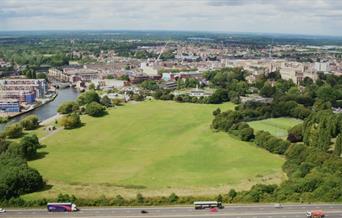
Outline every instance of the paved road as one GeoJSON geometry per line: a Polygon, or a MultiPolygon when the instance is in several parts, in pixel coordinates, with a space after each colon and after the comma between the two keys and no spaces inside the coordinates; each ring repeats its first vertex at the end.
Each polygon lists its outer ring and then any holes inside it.
{"type": "Polygon", "coordinates": [[[306,205],[284,205],[284,207],[280,209],[274,208],[273,205],[229,205],[217,212],[211,212],[208,210],[194,210],[193,207],[167,207],[133,208],[83,208],[78,212],[69,213],[65,212],[59,213],[50,213],[43,209],[8,209],[5,214],[0,214],[0,218],[4,217],[9,218],[64,218],[69,217],[92,218],[107,218],[111,217],[118,218],[149,218],[147,217],[156,218],[193,218],[197,217],[202,218],[218,217],[237,218],[288,218],[286,217],[295,218],[305,218],[305,212],[310,210],[321,209],[326,212],[328,218],[342,218],[342,204],[324,204],[306,205]],[[149,214],[141,214],[140,210],[146,210],[149,214]]]}

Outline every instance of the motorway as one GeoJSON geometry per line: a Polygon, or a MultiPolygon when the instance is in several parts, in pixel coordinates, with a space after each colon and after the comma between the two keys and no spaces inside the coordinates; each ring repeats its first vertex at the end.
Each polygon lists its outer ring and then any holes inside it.
{"type": "Polygon", "coordinates": [[[274,208],[273,204],[265,205],[257,205],[226,205],[225,208],[216,212],[211,212],[207,209],[203,210],[196,210],[192,207],[155,207],[133,208],[80,208],[80,211],[76,212],[49,212],[45,209],[8,209],[6,213],[0,214],[0,218],[64,218],[68,217],[91,218],[107,218],[111,217],[118,218],[149,218],[147,217],[156,218],[193,218],[197,217],[202,218],[218,217],[237,218],[288,218],[286,217],[295,218],[306,218],[305,213],[307,211],[321,209],[326,213],[326,217],[331,218],[342,218],[342,204],[295,204],[291,205],[289,204],[283,205],[283,208],[274,208]],[[146,210],[148,214],[142,214],[140,210],[146,210]]]}

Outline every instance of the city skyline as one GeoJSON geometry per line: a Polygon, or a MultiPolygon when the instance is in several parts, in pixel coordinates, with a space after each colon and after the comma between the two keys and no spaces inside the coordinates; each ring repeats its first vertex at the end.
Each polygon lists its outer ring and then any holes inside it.
{"type": "Polygon", "coordinates": [[[342,36],[342,2],[332,0],[298,1],[280,1],[258,0],[254,1],[246,0],[209,0],[169,1],[151,0],[145,1],[139,0],[123,1],[105,0],[96,2],[89,0],[49,1],[33,0],[27,1],[5,0],[0,2],[0,29],[5,31],[18,30],[142,30],[170,30],[189,31],[271,33],[342,36]]]}

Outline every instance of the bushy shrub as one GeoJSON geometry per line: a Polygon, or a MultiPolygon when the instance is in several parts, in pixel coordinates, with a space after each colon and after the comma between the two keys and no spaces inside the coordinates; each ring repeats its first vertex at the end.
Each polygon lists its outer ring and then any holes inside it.
{"type": "Polygon", "coordinates": [[[288,135],[287,140],[288,140],[293,143],[302,141],[303,139],[303,124],[298,124],[288,130],[288,135]]]}
{"type": "Polygon", "coordinates": [[[23,133],[23,129],[21,125],[17,123],[9,125],[5,129],[5,135],[12,139],[21,137],[23,133]]]}
{"type": "Polygon", "coordinates": [[[0,200],[6,200],[28,193],[40,190],[44,185],[43,179],[42,178],[38,171],[35,170],[28,167],[25,161],[19,157],[15,157],[11,155],[1,155],[0,158],[0,200]]]}
{"type": "Polygon", "coordinates": [[[101,104],[107,107],[112,107],[113,105],[111,99],[108,99],[110,98],[106,95],[102,97],[100,101],[101,104]]]}
{"type": "Polygon", "coordinates": [[[20,122],[20,123],[25,130],[33,130],[39,127],[39,121],[37,116],[35,115],[31,115],[26,117],[20,122]]]}
{"type": "Polygon", "coordinates": [[[75,113],[71,113],[73,114],[66,115],[62,117],[60,122],[62,126],[66,129],[70,129],[77,128],[81,126],[81,122],[79,114],[75,113]]]}
{"type": "Polygon", "coordinates": [[[289,147],[290,143],[288,142],[271,135],[269,132],[261,131],[260,131],[256,133],[255,138],[255,143],[259,146],[264,148],[272,153],[280,154],[284,154],[288,147],[289,147]]]}
{"type": "Polygon", "coordinates": [[[105,114],[106,108],[100,104],[96,102],[92,102],[86,105],[86,107],[85,112],[89,115],[95,117],[103,116],[105,114]]]}
{"type": "Polygon", "coordinates": [[[37,136],[35,135],[26,135],[18,142],[13,142],[9,145],[7,150],[8,152],[9,153],[15,156],[18,156],[28,160],[32,159],[36,156],[37,152],[37,149],[41,147],[37,136]]]}
{"type": "Polygon", "coordinates": [[[66,102],[60,105],[57,111],[58,111],[58,113],[64,114],[68,114],[79,111],[79,106],[77,102],[69,101],[71,102],[66,102]]]}
{"type": "Polygon", "coordinates": [[[93,90],[89,90],[91,91],[87,91],[83,93],[79,96],[77,100],[78,104],[82,106],[83,105],[84,105],[88,104],[92,102],[96,102],[98,103],[100,102],[100,98],[98,94],[93,90]]]}

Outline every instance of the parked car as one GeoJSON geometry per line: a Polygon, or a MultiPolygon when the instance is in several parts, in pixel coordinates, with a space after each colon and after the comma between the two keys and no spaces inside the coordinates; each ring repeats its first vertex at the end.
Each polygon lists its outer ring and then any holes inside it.
{"type": "Polygon", "coordinates": [[[7,211],[5,209],[1,208],[0,209],[0,213],[5,213],[7,211]]]}

